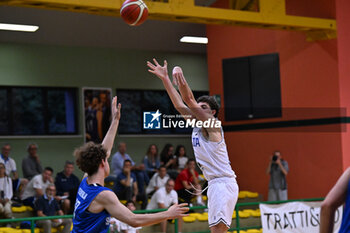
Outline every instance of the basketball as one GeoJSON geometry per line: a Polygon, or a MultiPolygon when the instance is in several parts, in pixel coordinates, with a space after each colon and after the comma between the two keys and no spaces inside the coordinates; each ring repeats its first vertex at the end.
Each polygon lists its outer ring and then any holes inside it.
{"type": "Polygon", "coordinates": [[[148,9],[145,3],[141,0],[126,0],[122,5],[122,6],[120,10],[120,14],[123,20],[128,24],[132,26],[137,26],[141,24],[147,19],[148,13],[148,9]]]}

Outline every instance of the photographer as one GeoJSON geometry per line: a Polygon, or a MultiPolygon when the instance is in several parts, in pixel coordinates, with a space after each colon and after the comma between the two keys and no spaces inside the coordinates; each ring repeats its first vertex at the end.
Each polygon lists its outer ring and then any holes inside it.
{"type": "Polygon", "coordinates": [[[289,167],[287,161],[283,160],[280,152],[279,151],[275,151],[273,156],[272,156],[267,169],[266,173],[271,175],[270,176],[269,188],[268,197],[268,201],[274,201],[287,200],[288,198],[286,177],[289,171],[289,167]]]}

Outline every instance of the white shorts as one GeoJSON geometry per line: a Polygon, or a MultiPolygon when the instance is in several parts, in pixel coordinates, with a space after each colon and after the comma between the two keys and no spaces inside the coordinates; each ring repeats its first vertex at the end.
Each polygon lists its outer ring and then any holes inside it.
{"type": "Polygon", "coordinates": [[[238,198],[239,189],[235,178],[224,177],[220,178],[216,178],[209,181],[208,186],[208,193],[207,191],[208,199],[208,219],[209,227],[215,226],[221,222],[225,224],[229,229],[231,224],[233,212],[238,198]]]}

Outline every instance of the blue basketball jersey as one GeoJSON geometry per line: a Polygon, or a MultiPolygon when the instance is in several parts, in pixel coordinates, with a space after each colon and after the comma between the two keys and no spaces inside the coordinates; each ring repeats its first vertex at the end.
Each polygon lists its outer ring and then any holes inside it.
{"type": "Polygon", "coordinates": [[[349,181],[347,189],[346,197],[345,208],[344,207],[342,222],[341,227],[339,231],[339,233],[346,233],[350,232],[350,181],[349,181]]]}
{"type": "Polygon", "coordinates": [[[105,210],[99,213],[92,213],[87,210],[91,203],[100,192],[107,190],[111,191],[110,189],[97,185],[87,185],[87,178],[84,178],[81,183],[78,190],[75,206],[73,217],[73,228],[72,233],[107,233],[109,228],[110,214],[105,210]]]}

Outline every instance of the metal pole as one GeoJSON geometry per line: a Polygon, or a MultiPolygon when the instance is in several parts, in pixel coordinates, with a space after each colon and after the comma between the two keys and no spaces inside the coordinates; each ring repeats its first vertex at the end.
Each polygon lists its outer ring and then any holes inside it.
{"type": "Polygon", "coordinates": [[[178,219],[175,219],[174,226],[175,224],[175,233],[178,233],[178,219]]]}
{"type": "Polygon", "coordinates": [[[34,220],[31,220],[31,233],[35,233],[35,225],[34,220]]]}
{"type": "Polygon", "coordinates": [[[240,232],[240,228],[239,213],[239,206],[237,205],[235,206],[236,216],[236,224],[237,232],[239,233],[240,232]]]}

